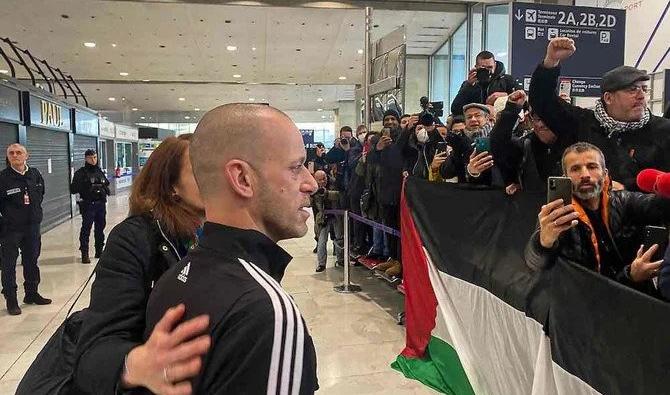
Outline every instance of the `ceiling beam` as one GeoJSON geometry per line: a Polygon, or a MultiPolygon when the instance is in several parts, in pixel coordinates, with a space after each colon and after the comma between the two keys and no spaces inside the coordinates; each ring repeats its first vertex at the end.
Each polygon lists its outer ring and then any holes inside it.
{"type": "Polygon", "coordinates": [[[372,7],[379,10],[433,11],[442,12],[465,12],[467,7],[466,1],[443,0],[376,0],[358,1],[352,0],[330,1],[279,0],[250,1],[236,0],[102,0],[113,2],[155,3],[168,4],[197,4],[218,5],[241,6],[270,7],[320,8],[327,9],[363,9],[368,6],[372,7]]]}

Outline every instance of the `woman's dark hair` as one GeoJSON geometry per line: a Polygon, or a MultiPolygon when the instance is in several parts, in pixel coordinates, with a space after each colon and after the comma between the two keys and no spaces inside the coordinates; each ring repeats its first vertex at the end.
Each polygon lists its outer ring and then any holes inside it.
{"type": "Polygon", "coordinates": [[[192,138],[191,133],[165,139],[153,152],[140,173],[133,183],[132,190],[129,200],[130,210],[130,215],[150,215],[161,223],[172,236],[194,238],[196,230],[201,225],[201,213],[196,209],[189,206],[176,195],[173,187],[179,180],[184,158],[192,138]]]}

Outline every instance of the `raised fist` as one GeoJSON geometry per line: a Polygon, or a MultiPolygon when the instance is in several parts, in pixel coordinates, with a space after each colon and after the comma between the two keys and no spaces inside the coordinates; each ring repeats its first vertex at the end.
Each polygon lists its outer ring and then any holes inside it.
{"type": "Polygon", "coordinates": [[[573,55],[576,49],[574,40],[564,37],[559,37],[551,40],[548,45],[546,55],[544,61],[544,67],[551,68],[555,67],[562,61],[573,55]]]}
{"type": "Polygon", "coordinates": [[[515,103],[517,106],[522,107],[525,103],[527,99],[527,97],[526,93],[522,90],[517,90],[513,92],[508,96],[508,101],[515,103]]]}

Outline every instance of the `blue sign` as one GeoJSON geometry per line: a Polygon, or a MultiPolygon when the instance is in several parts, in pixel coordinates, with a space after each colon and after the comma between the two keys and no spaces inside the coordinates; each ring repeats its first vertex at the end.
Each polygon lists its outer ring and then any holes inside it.
{"type": "Polygon", "coordinates": [[[99,132],[99,117],[95,114],[76,109],[74,110],[75,128],[75,133],[81,135],[98,136],[99,132]]]}
{"type": "Polygon", "coordinates": [[[624,64],[625,30],[625,10],[586,7],[549,5],[526,3],[513,3],[512,16],[511,70],[514,77],[523,83],[524,89],[528,90],[531,75],[537,66],[544,58],[549,40],[556,37],[567,37],[574,40],[577,50],[574,55],[561,64],[560,92],[575,97],[600,97],[601,76],[608,71],[624,64]]]}

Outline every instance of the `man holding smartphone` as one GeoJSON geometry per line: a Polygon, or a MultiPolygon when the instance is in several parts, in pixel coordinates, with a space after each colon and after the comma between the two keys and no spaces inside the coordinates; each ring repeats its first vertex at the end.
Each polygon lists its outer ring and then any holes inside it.
{"type": "Polygon", "coordinates": [[[568,202],[558,199],[550,202],[542,207],[538,216],[539,225],[526,247],[525,258],[528,266],[536,270],[548,267],[560,258],[588,268],[623,284],[654,296],[659,295],[651,280],[658,275],[661,262],[652,259],[659,245],[642,245],[639,237],[646,225],[661,225],[670,221],[670,200],[657,195],[618,190],[612,190],[604,155],[600,149],[590,143],[577,143],[567,148],[563,154],[562,163],[564,173],[572,182],[572,201],[568,202]]]}
{"type": "Polygon", "coordinates": [[[468,79],[464,81],[458,93],[452,102],[451,109],[453,115],[463,115],[463,106],[470,103],[475,103],[486,104],[489,97],[497,92],[512,93],[515,89],[515,83],[513,77],[505,73],[505,67],[503,63],[495,60],[494,54],[488,51],[482,51],[477,55],[475,66],[469,70],[468,79]]]}

